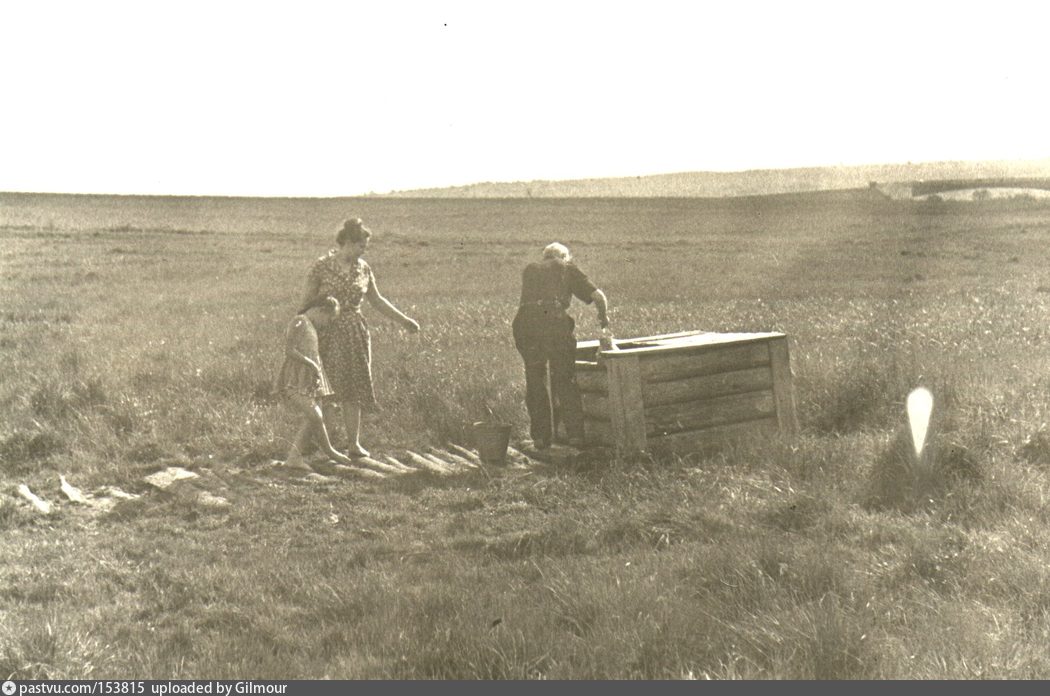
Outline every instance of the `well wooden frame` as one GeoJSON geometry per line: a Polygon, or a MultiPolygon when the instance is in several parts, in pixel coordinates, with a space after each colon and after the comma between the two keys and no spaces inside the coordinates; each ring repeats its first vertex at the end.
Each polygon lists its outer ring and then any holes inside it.
{"type": "Polygon", "coordinates": [[[580,341],[577,345],[576,376],[582,394],[588,442],[592,444],[610,445],[625,451],[692,451],[723,442],[728,438],[775,433],[797,435],[798,425],[788,339],[783,333],[748,333],[726,334],[694,331],[621,340],[617,350],[601,351],[597,341],[580,341]]]}

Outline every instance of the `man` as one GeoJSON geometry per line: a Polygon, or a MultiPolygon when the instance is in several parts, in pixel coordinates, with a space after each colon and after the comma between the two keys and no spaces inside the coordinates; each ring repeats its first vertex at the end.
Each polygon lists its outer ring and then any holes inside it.
{"type": "Polygon", "coordinates": [[[570,446],[580,447],[584,445],[584,423],[581,399],[575,378],[575,322],[567,312],[573,296],[585,303],[595,305],[600,326],[604,329],[608,327],[607,298],[572,261],[568,248],[560,243],[553,243],[544,248],[542,260],[528,264],[523,272],[520,304],[513,322],[515,344],[524,361],[526,377],[526,404],[530,419],[530,432],[536,449],[545,449],[550,446],[553,436],[551,401],[546,384],[548,373],[559,418],[566,428],[570,446]]]}

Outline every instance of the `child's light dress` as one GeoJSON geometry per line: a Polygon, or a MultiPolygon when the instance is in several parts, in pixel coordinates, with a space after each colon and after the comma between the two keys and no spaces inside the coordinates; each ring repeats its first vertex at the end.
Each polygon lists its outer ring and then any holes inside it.
{"type": "Polygon", "coordinates": [[[320,400],[324,397],[330,396],[335,393],[326,375],[319,353],[318,333],[310,320],[304,315],[299,314],[293,318],[286,330],[285,337],[285,358],[274,382],[274,391],[284,396],[301,395],[320,400]],[[296,351],[308,357],[321,366],[320,374],[309,365],[295,355],[296,351]]]}

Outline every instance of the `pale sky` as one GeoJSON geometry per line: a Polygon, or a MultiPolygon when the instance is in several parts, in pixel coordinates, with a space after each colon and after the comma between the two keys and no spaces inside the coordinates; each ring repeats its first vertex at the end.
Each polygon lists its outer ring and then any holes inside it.
{"type": "Polygon", "coordinates": [[[483,182],[643,175],[675,172],[957,160],[1039,159],[1050,157],[1050,2],[745,1],[693,2],[452,1],[288,2],[151,2],[6,0],[0,4],[0,191],[247,195],[336,196],[483,182]]]}

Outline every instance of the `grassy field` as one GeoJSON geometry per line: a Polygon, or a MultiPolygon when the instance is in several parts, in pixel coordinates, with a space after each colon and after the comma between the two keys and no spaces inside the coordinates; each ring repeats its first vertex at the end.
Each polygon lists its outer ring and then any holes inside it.
{"type": "MultiPolygon", "coordinates": [[[[270,200],[0,195],[0,677],[407,678],[1050,678],[1050,431],[1050,274],[1039,251],[1050,243],[1050,204],[1038,201],[892,202],[858,195],[719,200],[270,200]],[[20,482],[55,501],[60,472],[85,491],[110,484],[141,493],[142,477],[170,464],[221,477],[281,458],[295,427],[268,393],[284,326],[295,308],[309,264],[328,249],[341,218],[360,215],[377,232],[368,255],[384,294],[424,325],[420,335],[407,335],[372,311],[376,388],[383,410],[365,422],[363,442],[375,452],[470,441],[465,426],[491,410],[526,435],[523,372],[509,334],[522,268],[550,240],[564,241],[611,299],[613,330],[622,337],[680,330],[783,330],[790,338],[802,434],[797,441],[752,442],[707,455],[601,461],[445,477],[417,474],[386,480],[311,484],[265,479],[225,489],[232,506],[211,509],[157,493],[98,516],[66,504],[45,518],[14,496],[20,482]],[[935,393],[942,464],[931,472],[902,469],[898,455],[905,395],[921,384],[935,393]]],[[[576,308],[580,338],[597,335],[593,310],[576,308]]]]}

